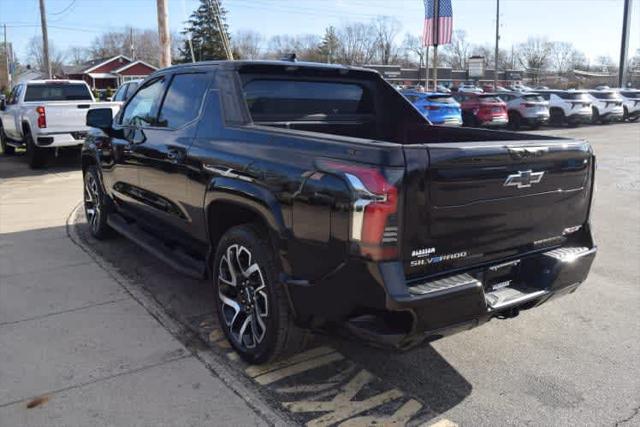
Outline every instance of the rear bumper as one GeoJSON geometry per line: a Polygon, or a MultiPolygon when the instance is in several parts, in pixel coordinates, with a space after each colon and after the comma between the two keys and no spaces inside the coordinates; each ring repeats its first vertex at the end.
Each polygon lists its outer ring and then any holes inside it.
{"type": "Polygon", "coordinates": [[[532,125],[539,124],[543,124],[549,122],[550,117],[547,113],[546,115],[539,115],[525,116],[523,117],[523,121],[527,124],[532,125]]]}
{"type": "Polygon", "coordinates": [[[622,109],[619,111],[609,112],[605,113],[600,116],[602,121],[619,121],[623,120],[624,113],[622,109]]]}
{"type": "Polygon", "coordinates": [[[506,126],[508,123],[508,119],[507,117],[499,116],[495,116],[497,117],[482,118],[478,118],[480,122],[481,126],[493,127],[497,127],[506,126]]]}
{"type": "Polygon", "coordinates": [[[492,319],[513,317],[521,311],[538,306],[557,297],[574,292],[586,279],[597,251],[590,238],[590,243],[560,248],[499,261],[436,278],[406,281],[402,262],[349,262],[328,277],[315,283],[299,283],[290,279],[287,287],[293,308],[301,324],[310,327],[333,323],[345,323],[350,331],[370,343],[404,349],[451,334],[478,326],[492,319]]]}
{"type": "Polygon", "coordinates": [[[45,133],[47,132],[38,133],[35,139],[36,145],[40,147],[50,148],[71,147],[81,146],[83,143],[87,132],[83,131],[76,132],[57,132],[45,133]]]}
{"type": "MultiPolygon", "coordinates": [[[[391,310],[412,310],[415,320],[413,328],[398,344],[403,347],[425,340],[434,339],[460,330],[475,327],[495,317],[512,317],[521,310],[532,308],[559,296],[573,292],[586,279],[596,254],[596,247],[576,247],[558,249],[479,268],[460,274],[421,283],[414,283],[403,287],[408,291],[388,294],[387,308],[391,310]],[[502,269],[513,268],[517,266],[517,273],[505,277],[504,281],[493,284],[501,288],[492,288],[489,277],[502,269]]],[[[397,280],[394,274],[387,271],[391,266],[380,265],[381,273],[388,281],[397,280]]]]}
{"type": "Polygon", "coordinates": [[[592,115],[591,111],[587,112],[582,112],[570,114],[567,114],[566,117],[567,122],[572,123],[588,123],[592,120],[592,115]]]}

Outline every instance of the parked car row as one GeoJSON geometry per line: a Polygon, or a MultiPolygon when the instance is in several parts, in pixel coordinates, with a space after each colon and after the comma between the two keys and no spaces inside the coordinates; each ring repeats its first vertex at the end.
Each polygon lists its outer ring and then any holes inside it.
{"type": "Polygon", "coordinates": [[[456,92],[451,93],[435,92],[422,92],[414,90],[405,90],[400,92],[426,117],[433,123],[438,125],[502,127],[509,125],[512,129],[519,129],[524,126],[535,129],[544,124],[577,126],[583,123],[602,124],[621,120],[636,121],[640,116],[640,90],[623,90],[617,91],[608,89],[587,91],[571,90],[552,90],[541,88],[535,91],[523,91],[517,90],[488,93],[462,87],[456,92]]]}

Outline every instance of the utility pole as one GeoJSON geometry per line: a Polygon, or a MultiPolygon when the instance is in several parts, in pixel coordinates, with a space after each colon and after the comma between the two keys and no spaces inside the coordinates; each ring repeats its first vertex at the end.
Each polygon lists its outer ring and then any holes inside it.
{"type": "Polygon", "coordinates": [[[48,79],[52,79],[52,71],[50,62],[49,57],[49,49],[48,36],[45,4],[45,0],[39,0],[40,11],[42,32],[43,42],[43,55],[45,70],[48,79]]]}
{"type": "Polygon", "coordinates": [[[160,59],[159,63],[161,68],[167,67],[171,65],[171,46],[169,30],[167,0],[157,0],[157,11],[158,29],[160,45],[160,59]]]}
{"type": "Polygon", "coordinates": [[[497,91],[498,73],[498,68],[499,46],[499,30],[500,8],[500,0],[496,0],[496,27],[495,50],[494,73],[494,91],[497,91]]]}
{"type": "Polygon", "coordinates": [[[228,60],[233,60],[233,54],[227,34],[222,22],[221,15],[221,10],[219,5],[218,0],[208,0],[209,4],[209,9],[210,13],[213,12],[213,17],[218,27],[223,45],[223,49],[228,60]]]}
{"type": "Polygon", "coordinates": [[[7,28],[5,23],[4,25],[4,50],[6,66],[7,79],[8,87],[7,89],[10,91],[12,87],[11,64],[10,54],[9,51],[7,39],[7,28]]]}
{"type": "Polygon", "coordinates": [[[630,26],[632,5],[632,0],[624,0],[623,23],[621,45],[618,86],[622,88],[627,82],[627,67],[628,43],[630,26]]]}

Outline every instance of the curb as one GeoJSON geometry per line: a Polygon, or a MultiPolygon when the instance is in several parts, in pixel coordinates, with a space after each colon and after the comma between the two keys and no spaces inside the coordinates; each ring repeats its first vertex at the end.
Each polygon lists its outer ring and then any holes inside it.
{"type": "Polygon", "coordinates": [[[205,365],[208,370],[221,381],[240,398],[261,418],[269,425],[280,426],[291,425],[291,421],[285,419],[263,401],[258,392],[253,389],[249,380],[235,376],[224,359],[209,349],[207,344],[194,333],[168,314],[149,292],[135,284],[129,279],[118,272],[116,267],[104,259],[82,240],[77,229],[78,219],[82,211],[82,201],[72,211],[66,219],[66,232],[71,241],[91,257],[91,259],[111,277],[166,330],[185,347],[185,350],[205,365]]]}

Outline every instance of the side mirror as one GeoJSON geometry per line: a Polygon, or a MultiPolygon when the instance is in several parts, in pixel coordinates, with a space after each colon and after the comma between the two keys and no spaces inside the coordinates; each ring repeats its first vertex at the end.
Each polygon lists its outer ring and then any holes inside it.
{"type": "Polygon", "coordinates": [[[86,125],[90,127],[98,128],[108,133],[112,126],[113,120],[113,114],[111,108],[95,108],[97,109],[92,109],[87,112],[86,121],[86,125]]]}

